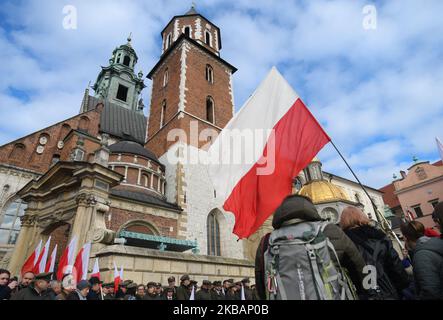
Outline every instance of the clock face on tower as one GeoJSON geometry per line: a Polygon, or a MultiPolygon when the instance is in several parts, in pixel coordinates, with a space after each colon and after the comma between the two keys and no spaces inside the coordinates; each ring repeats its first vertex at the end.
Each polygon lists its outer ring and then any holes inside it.
{"type": "Polygon", "coordinates": [[[43,136],[41,138],[40,136],[39,142],[41,145],[45,145],[46,144],[48,140],[47,137],[43,136]]]}

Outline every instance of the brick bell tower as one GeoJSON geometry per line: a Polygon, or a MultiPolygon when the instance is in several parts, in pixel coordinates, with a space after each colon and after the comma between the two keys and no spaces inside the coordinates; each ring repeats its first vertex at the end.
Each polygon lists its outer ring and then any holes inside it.
{"type": "Polygon", "coordinates": [[[160,161],[165,167],[166,190],[165,195],[168,201],[176,204],[182,208],[178,223],[178,238],[197,241],[199,253],[234,258],[243,258],[242,243],[238,242],[231,232],[234,224],[233,215],[225,213],[217,199],[207,169],[204,164],[184,160],[186,155],[176,163],[170,159],[201,150],[200,154],[206,154],[203,150],[210,144],[233,116],[234,108],[232,85],[232,75],[237,69],[220,57],[221,42],[220,29],[192,7],[185,15],[174,16],[162,31],[162,54],[160,59],[147,76],[152,81],[152,89],[146,147],[155,153],[160,161]],[[211,136],[205,136],[210,130],[211,136]],[[176,136],[178,130],[181,136],[176,136]]]}
{"type": "Polygon", "coordinates": [[[162,31],[162,54],[159,61],[148,74],[147,78],[152,80],[152,91],[147,133],[147,147],[160,158],[175,141],[168,141],[167,136],[170,130],[178,128],[182,129],[187,133],[188,139],[186,143],[199,147],[210,141],[201,141],[198,146],[190,140],[190,123],[198,124],[198,133],[207,128],[215,129],[217,133],[224,127],[233,116],[234,108],[231,74],[238,70],[220,57],[221,42],[220,29],[192,7],[189,11],[182,15],[174,16],[162,31]]]}

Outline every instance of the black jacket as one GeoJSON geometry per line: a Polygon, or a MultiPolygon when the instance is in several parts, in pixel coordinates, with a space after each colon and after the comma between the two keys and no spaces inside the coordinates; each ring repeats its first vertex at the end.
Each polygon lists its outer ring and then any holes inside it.
{"type": "Polygon", "coordinates": [[[0,300],[9,300],[11,296],[12,289],[7,285],[0,285],[0,300]]]}
{"type": "Polygon", "coordinates": [[[431,300],[443,299],[443,239],[422,237],[419,240],[414,251],[413,258],[414,279],[416,284],[417,294],[419,299],[424,300],[433,299],[431,300]]]}
{"type": "MultiPolygon", "coordinates": [[[[363,269],[365,265],[363,258],[354,244],[339,227],[333,224],[330,224],[324,228],[324,235],[330,239],[336,251],[341,266],[347,269],[350,277],[356,287],[358,292],[362,292],[363,269]]],[[[295,206],[296,210],[292,210],[290,201],[285,201],[276,211],[273,218],[273,223],[274,229],[278,229],[284,222],[293,219],[298,219],[298,223],[302,223],[305,221],[321,221],[322,219],[315,208],[306,208],[295,206]]],[[[256,288],[258,297],[264,301],[266,297],[264,277],[265,275],[264,264],[264,254],[267,249],[268,245],[269,234],[266,234],[261,240],[256,252],[255,269],[256,288]]],[[[330,257],[335,261],[336,259],[334,255],[330,257]]]]}
{"type": "Polygon", "coordinates": [[[51,300],[51,297],[49,296],[47,291],[42,292],[40,293],[35,289],[33,284],[32,284],[27,287],[21,290],[14,295],[12,296],[11,300],[51,300]]]}
{"type": "Polygon", "coordinates": [[[177,289],[177,300],[189,300],[190,296],[189,288],[183,285],[180,285],[177,289]]]}
{"type": "Polygon", "coordinates": [[[373,264],[372,257],[376,248],[378,248],[378,252],[376,260],[377,278],[377,284],[379,285],[381,292],[381,297],[384,299],[399,299],[401,291],[409,286],[409,278],[402,264],[397,252],[393,247],[392,242],[381,229],[367,225],[346,230],[346,233],[349,237],[356,245],[366,260],[366,264],[373,264]]]}
{"type": "Polygon", "coordinates": [[[197,291],[195,295],[195,300],[212,300],[212,296],[210,290],[206,289],[201,289],[197,291]]]}

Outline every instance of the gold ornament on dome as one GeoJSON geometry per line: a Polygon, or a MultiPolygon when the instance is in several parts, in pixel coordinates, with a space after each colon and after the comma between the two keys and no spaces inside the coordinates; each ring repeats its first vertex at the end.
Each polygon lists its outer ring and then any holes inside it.
{"type": "Polygon", "coordinates": [[[346,201],[350,201],[350,200],[345,192],[342,188],[324,180],[320,180],[316,181],[312,181],[302,187],[298,194],[305,196],[310,198],[314,204],[325,202],[346,201]]]}

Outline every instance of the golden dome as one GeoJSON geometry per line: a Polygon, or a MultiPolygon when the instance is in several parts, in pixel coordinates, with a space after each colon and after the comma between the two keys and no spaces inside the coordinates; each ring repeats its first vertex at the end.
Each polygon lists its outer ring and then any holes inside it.
{"type": "Polygon", "coordinates": [[[333,184],[325,180],[314,180],[303,186],[300,190],[298,194],[305,196],[310,198],[314,204],[326,202],[343,201],[350,201],[347,195],[344,190],[340,187],[333,184]]]}

